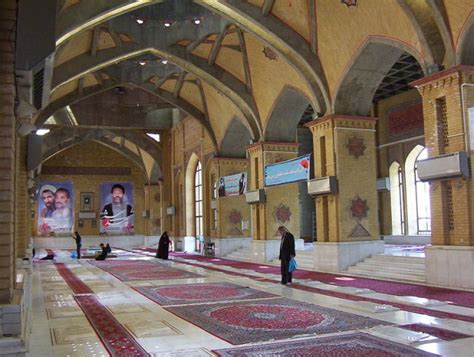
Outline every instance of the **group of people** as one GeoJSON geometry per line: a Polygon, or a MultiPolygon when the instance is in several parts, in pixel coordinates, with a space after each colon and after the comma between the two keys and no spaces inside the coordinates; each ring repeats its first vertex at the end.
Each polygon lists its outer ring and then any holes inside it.
{"type": "MultiPolygon", "coordinates": [[[[104,243],[100,243],[100,245],[101,251],[95,256],[95,260],[104,260],[106,259],[108,254],[112,252],[112,250],[108,242],[105,246],[104,243]]],[[[81,259],[81,255],[82,239],[78,231],[75,231],[73,237],[76,243],[76,251],[77,259],[81,259]]]]}
{"type": "Polygon", "coordinates": [[[40,196],[44,206],[40,212],[39,223],[40,231],[44,232],[55,231],[66,231],[71,229],[72,225],[73,212],[70,206],[70,191],[64,187],[55,188],[57,187],[48,184],[43,186],[40,191],[40,196]]]}

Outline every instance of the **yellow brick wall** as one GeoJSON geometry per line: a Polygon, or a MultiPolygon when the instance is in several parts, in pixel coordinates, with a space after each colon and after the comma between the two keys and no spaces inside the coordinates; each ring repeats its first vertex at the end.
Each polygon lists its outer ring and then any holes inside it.
{"type": "MultiPolygon", "coordinates": [[[[425,122],[425,140],[431,157],[439,154],[467,150],[464,143],[465,137],[465,131],[463,119],[467,112],[462,112],[461,97],[461,83],[474,83],[474,73],[457,68],[431,77],[419,83],[417,87],[423,99],[423,107],[425,122]],[[449,143],[447,147],[439,145],[440,140],[437,130],[437,113],[436,100],[444,97],[446,101],[446,106],[448,122],[448,129],[449,143]]],[[[472,235],[473,210],[472,203],[473,192],[472,187],[472,178],[466,179],[456,179],[444,181],[434,181],[431,185],[431,194],[432,244],[439,245],[474,245],[474,239],[472,235]],[[451,187],[452,195],[452,210],[447,199],[447,187],[451,187]]],[[[473,104],[472,92],[468,89],[466,99],[466,108],[473,104]]]]}

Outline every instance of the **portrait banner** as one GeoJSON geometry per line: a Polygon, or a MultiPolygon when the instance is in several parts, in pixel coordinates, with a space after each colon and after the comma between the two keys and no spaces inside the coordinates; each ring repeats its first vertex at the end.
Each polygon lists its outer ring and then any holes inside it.
{"type": "Polygon", "coordinates": [[[270,165],[265,166],[265,186],[270,186],[301,181],[305,181],[309,179],[310,165],[310,155],[306,155],[290,160],[280,162],[270,165]]]}
{"type": "Polygon", "coordinates": [[[231,196],[244,194],[246,192],[247,180],[247,173],[243,172],[244,173],[240,173],[232,175],[220,177],[219,182],[218,193],[219,197],[231,196]]]}
{"type": "Polygon", "coordinates": [[[106,182],[100,184],[100,204],[101,208],[100,217],[100,232],[102,233],[129,234],[134,232],[134,221],[133,198],[133,185],[129,182],[106,182]]]}
{"type": "Polygon", "coordinates": [[[40,183],[37,199],[38,204],[37,208],[38,226],[38,234],[43,235],[50,235],[50,233],[69,233],[73,231],[74,217],[74,213],[73,209],[74,205],[73,199],[74,197],[73,186],[72,182],[67,181],[65,182],[44,182],[40,183]]]}

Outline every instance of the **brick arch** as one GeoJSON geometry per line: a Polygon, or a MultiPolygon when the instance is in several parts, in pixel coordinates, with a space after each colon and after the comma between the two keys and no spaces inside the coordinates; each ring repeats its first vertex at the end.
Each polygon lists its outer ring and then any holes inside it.
{"type": "Polygon", "coordinates": [[[416,50],[397,40],[378,37],[369,37],[359,48],[359,50],[354,54],[352,62],[348,65],[346,71],[342,74],[341,79],[335,91],[333,107],[333,112],[337,114],[367,116],[369,113],[374,95],[381,82],[398,59],[405,52],[413,56],[418,61],[425,74],[427,65],[423,58],[416,50]]]}
{"type": "Polygon", "coordinates": [[[460,35],[456,45],[456,54],[457,64],[470,65],[474,65],[474,10],[466,21],[463,26],[463,30],[460,35]]]}
{"type": "Polygon", "coordinates": [[[244,158],[246,155],[246,151],[245,147],[249,144],[252,138],[251,134],[246,126],[237,118],[233,118],[227,128],[224,136],[220,144],[219,156],[224,157],[244,158]]]}
{"type": "Polygon", "coordinates": [[[285,142],[295,142],[296,138],[296,131],[298,123],[299,123],[304,112],[310,103],[309,99],[297,89],[289,86],[285,86],[280,93],[274,103],[274,105],[264,131],[264,141],[285,142]]]}

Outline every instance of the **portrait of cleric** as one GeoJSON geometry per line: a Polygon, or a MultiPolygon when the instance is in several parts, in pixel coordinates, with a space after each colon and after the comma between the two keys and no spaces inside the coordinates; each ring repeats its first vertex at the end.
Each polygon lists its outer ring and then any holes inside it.
{"type": "Polygon", "coordinates": [[[134,225],[133,196],[133,191],[132,184],[127,182],[128,183],[102,183],[100,187],[101,191],[101,205],[103,208],[100,215],[100,233],[133,233],[134,225]]]}
{"type": "Polygon", "coordinates": [[[46,183],[41,183],[38,193],[38,233],[42,235],[47,235],[53,232],[61,233],[62,232],[67,233],[73,230],[74,215],[73,212],[73,184],[70,182],[48,182],[46,183]]]}

